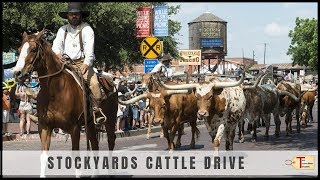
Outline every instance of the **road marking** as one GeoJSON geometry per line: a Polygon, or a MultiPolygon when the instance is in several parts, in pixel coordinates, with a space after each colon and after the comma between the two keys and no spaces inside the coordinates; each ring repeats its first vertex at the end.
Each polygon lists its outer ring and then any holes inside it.
{"type": "Polygon", "coordinates": [[[148,148],[152,148],[157,147],[157,144],[145,144],[143,145],[139,145],[127,147],[123,147],[123,149],[122,150],[118,150],[120,151],[135,150],[148,148]]]}

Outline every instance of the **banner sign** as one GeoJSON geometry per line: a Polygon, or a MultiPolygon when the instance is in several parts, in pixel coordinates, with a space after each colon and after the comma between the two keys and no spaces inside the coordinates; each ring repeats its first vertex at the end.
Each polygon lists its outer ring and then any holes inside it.
{"type": "Polygon", "coordinates": [[[223,47],[222,43],[222,39],[220,38],[202,38],[201,41],[201,47],[223,47]]]}
{"type": "Polygon", "coordinates": [[[160,37],[163,36],[168,36],[168,7],[166,6],[155,6],[154,9],[154,36],[160,37]]]}
{"type": "Polygon", "coordinates": [[[180,59],[179,60],[179,65],[201,65],[201,50],[179,50],[180,59]]]}
{"type": "Polygon", "coordinates": [[[155,66],[156,65],[158,64],[158,59],[145,59],[144,62],[144,72],[147,73],[152,71],[152,70],[155,66]]]}
{"type": "Polygon", "coordinates": [[[136,12],[137,16],[136,25],[136,37],[146,37],[150,36],[150,7],[139,7],[136,12]]]}
{"type": "Polygon", "coordinates": [[[220,151],[215,154],[211,151],[197,151],[193,150],[183,151],[154,151],[150,150],[146,151],[125,151],[121,150],[115,151],[43,151],[22,151],[2,151],[2,176],[5,178],[34,176],[34,178],[45,177],[68,177],[73,176],[77,177],[90,176],[128,176],[135,178],[143,176],[162,177],[174,176],[176,178],[194,176],[192,177],[205,176],[213,178],[222,177],[230,177],[232,178],[243,177],[247,178],[251,176],[265,177],[269,178],[273,176],[285,177],[316,178],[318,175],[318,150],[308,151],[220,151]]]}

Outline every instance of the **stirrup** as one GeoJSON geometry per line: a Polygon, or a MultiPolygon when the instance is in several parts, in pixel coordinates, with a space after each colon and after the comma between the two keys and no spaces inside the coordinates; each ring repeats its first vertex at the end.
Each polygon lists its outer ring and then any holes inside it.
{"type": "Polygon", "coordinates": [[[94,123],[95,125],[100,124],[105,122],[107,118],[106,117],[104,113],[103,113],[101,108],[93,107],[94,112],[93,113],[94,123]],[[102,116],[103,117],[100,117],[96,118],[96,113],[97,113],[100,112],[102,116]]]}

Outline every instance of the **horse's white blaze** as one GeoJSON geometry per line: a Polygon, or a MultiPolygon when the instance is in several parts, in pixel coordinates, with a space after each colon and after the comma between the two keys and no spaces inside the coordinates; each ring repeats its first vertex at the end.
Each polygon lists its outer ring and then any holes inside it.
{"type": "Polygon", "coordinates": [[[25,59],[28,54],[28,50],[29,46],[30,46],[28,42],[24,43],[24,44],[21,50],[20,55],[19,57],[16,65],[13,69],[14,72],[21,71],[25,65],[25,59]]]}
{"type": "Polygon", "coordinates": [[[204,84],[196,87],[196,91],[200,96],[204,96],[211,91],[212,87],[212,86],[208,84],[204,84]]]}

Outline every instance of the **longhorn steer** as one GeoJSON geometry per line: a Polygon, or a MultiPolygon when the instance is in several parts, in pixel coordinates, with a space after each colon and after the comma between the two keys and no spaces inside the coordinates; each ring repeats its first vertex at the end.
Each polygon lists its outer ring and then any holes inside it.
{"type": "Polygon", "coordinates": [[[246,100],[246,104],[244,116],[240,123],[239,124],[239,142],[244,142],[244,126],[245,122],[244,119],[248,119],[248,126],[252,125],[253,134],[252,135],[252,141],[256,142],[256,130],[258,122],[263,113],[263,100],[262,95],[261,88],[257,87],[258,84],[264,75],[265,74],[261,74],[258,78],[253,86],[245,86],[247,85],[242,86],[246,100]]]}
{"type": "MultiPolygon", "coordinates": [[[[280,129],[280,124],[281,124],[279,116],[280,113],[279,108],[280,104],[279,100],[280,96],[286,96],[290,97],[293,101],[299,101],[299,99],[294,95],[290,93],[285,91],[281,91],[277,89],[274,83],[259,85],[257,87],[257,83],[261,82],[261,81],[266,74],[260,76],[256,81],[255,85],[250,87],[246,86],[243,87],[246,98],[246,108],[244,118],[248,118],[249,122],[253,123],[253,128],[252,141],[256,141],[256,128],[257,122],[261,117],[266,127],[265,137],[268,138],[270,125],[271,113],[272,113],[274,117],[274,121],[277,126],[275,133],[277,137],[280,135],[280,129]]],[[[244,126],[243,128],[244,121],[239,125],[242,125],[239,131],[239,141],[243,143],[243,138],[244,126]]]]}
{"type": "Polygon", "coordinates": [[[188,121],[190,123],[192,130],[192,138],[190,146],[193,148],[195,147],[195,134],[198,138],[200,132],[197,127],[196,120],[197,122],[197,118],[196,99],[194,93],[186,94],[189,90],[169,90],[161,89],[160,91],[145,93],[127,101],[123,101],[119,100],[120,104],[130,104],[140,100],[144,98],[149,98],[149,106],[154,109],[154,120],[161,123],[163,129],[164,135],[168,142],[168,149],[172,150],[181,146],[181,139],[184,122],[188,121]],[[178,132],[178,137],[176,143],[176,147],[173,142],[177,130],[178,132]]]}
{"type": "MultiPolygon", "coordinates": [[[[299,118],[300,106],[300,99],[296,101],[286,95],[282,95],[279,97],[280,103],[280,114],[282,118],[285,114],[286,115],[285,119],[286,125],[286,135],[288,135],[293,132],[292,131],[292,125],[291,127],[292,119],[292,113],[294,109],[296,109],[296,113],[295,111],[297,123],[297,132],[300,133],[300,123],[299,118]]],[[[300,97],[301,93],[301,88],[300,84],[297,84],[284,81],[282,81],[278,84],[277,85],[277,89],[281,91],[285,91],[289,92],[293,94],[297,97],[300,97]]],[[[276,132],[277,130],[280,134],[280,126],[281,122],[277,124],[276,125],[276,132]]]]}
{"type": "Polygon", "coordinates": [[[235,135],[235,131],[236,127],[240,120],[243,116],[246,104],[246,100],[242,88],[238,87],[244,80],[244,73],[239,81],[235,81],[227,80],[227,82],[223,82],[217,79],[213,79],[211,82],[207,82],[192,84],[172,85],[168,85],[161,83],[162,86],[168,89],[195,89],[195,94],[197,98],[198,113],[197,114],[199,120],[204,119],[207,128],[212,139],[213,147],[216,153],[220,145],[222,136],[223,136],[225,132],[226,144],[226,150],[233,150],[233,142],[235,135]]]}
{"type": "Polygon", "coordinates": [[[309,121],[309,117],[312,122],[313,120],[312,109],[314,105],[316,94],[316,88],[312,88],[314,89],[307,89],[309,90],[301,89],[303,93],[304,92],[305,92],[302,97],[301,100],[300,118],[301,127],[303,128],[307,127],[307,122],[309,121]]]}
{"type": "MultiPolygon", "coordinates": [[[[158,73],[153,73],[149,72],[151,73],[147,73],[142,76],[142,86],[141,86],[144,92],[148,91],[149,92],[153,92],[158,91],[162,89],[163,89],[159,84],[157,80],[156,80],[159,75],[158,73]]],[[[148,139],[150,138],[151,130],[151,126],[154,120],[153,118],[150,118],[148,123],[147,138],[148,139]]],[[[163,136],[163,130],[161,126],[160,134],[160,138],[164,137],[163,136]]],[[[177,84],[169,81],[168,81],[164,83],[173,84],[177,84]]],[[[184,127],[185,126],[181,126],[182,130],[180,131],[183,131],[184,127]]],[[[157,123],[156,121],[155,123],[157,123]]]]}

